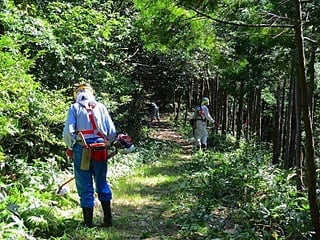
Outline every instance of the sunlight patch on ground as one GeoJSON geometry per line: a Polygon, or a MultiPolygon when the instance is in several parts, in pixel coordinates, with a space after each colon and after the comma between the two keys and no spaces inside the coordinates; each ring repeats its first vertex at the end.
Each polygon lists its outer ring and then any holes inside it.
{"type": "Polygon", "coordinates": [[[161,202],[159,201],[155,201],[152,197],[144,196],[143,198],[139,196],[135,195],[134,196],[128,195],[127,196],[123,196],[120,198],[115,197],[113,201],[114,204],[118,206],[131,206],[136,208],[134,209],[140,209],[148,207],[153,208],[156,206],[160,206],[161,204],[161,202]]]}
{"type": "Polygon", "coordinates": [[[166,185],[172,181],[174,177],[159,175],[155,176],[147,177],[143,176],[131,177],[124,182],[120,183],[122,191],[118,193],[119,195],[117,196],[117,191],[114,192],[114,203],[118,206],[129,206],[133,207],[137,210],[144,208],[156,208],[163,204],[159,200],[163,190],[163,185],[166,185]],[[125,185],[125,190],[123,189],[125,185]]]}
{"type": "Polygon", "coordinates": [[[188,160],[192,159],[192,155],[190,154],[179,154],[179,156],[178,156],[180,160],[188,160]]]}
{"type": "Polygon", "coordinates": [[[161,175],[156,175],[158,176],[151,177],[145,178],[147,177],[135,177],[133,180],[136,182],[134,183],[141,184],[147,186],[152,186],[152,187],[165,183],[167,183],[173,180],[173,178],[169,176],[161,175]]]}
{"type": "Polygon", "coordinates": [[[80,217],[81,208],[79,207],[73,207],[75,208],[63,209],[60,211],[59,210],[59,215],[60,213],[61,217],[66,218],[70,218],[71,216],[75,217],[73,216],[79,215],[80,217]]]}

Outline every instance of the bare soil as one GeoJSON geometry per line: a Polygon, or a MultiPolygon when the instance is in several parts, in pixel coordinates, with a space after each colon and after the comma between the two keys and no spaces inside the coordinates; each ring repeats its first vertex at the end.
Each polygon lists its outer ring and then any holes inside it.
{"type": "Polygon", "coordinates": [[[179,145],[183,151],[182,150],[181,154],[188,154],[192,153],[193,144],[192,139],[189,139],[176,132],[173,128],[168,122],[166,116],[164,115],[160,122],[152,122],[151,125],[155,130],[153,134],[152,135],[153,138],[162,141],[170,141],[175,143],[179,145]]]}

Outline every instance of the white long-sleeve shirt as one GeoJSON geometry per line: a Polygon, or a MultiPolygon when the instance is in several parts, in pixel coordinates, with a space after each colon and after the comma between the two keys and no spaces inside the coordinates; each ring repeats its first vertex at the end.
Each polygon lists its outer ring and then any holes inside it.
{"type": "Polygon", "coordinates": [[[106,139],[110,142],[116,137],[116,131],[115,126],[106,107],[101,103],[94,101],[85,101],[81,102],[77,102],[71,105],[68,112],[65,124],[63,131],[63,139],[68,148],[72,150],[75,140],[81,140],[80,136],[77,136],[77,132],[82,131],[93,130],[92,122],[91,122],[89,117],[88,110],[84,106],[91,103],[94,104],[93,113],[96,126],[97,129],[91,134],[84,134],[85,139],[98,137],[102,135],[106,139]],[[99,131],[101,135],[97,135],[99,131]]]}

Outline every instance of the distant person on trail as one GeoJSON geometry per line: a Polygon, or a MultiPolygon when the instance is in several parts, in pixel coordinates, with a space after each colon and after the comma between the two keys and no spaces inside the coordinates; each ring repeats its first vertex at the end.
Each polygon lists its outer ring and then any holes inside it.
{"type": "Polygon", "coordinates": [[[73,103],[69,109],[63,131],[63,138],[67,148],[66,154],[73,159],[76,188],[80,199],[80,205],[83,211],[83,217],[85,226],[92,228],[94,203],[94,189],[93,180],[95,183],[95,188],[102,206],[104,214],[104,226],[108,227],[112,226],[111,204],[112,194],[106,179],[107,171],[107,147],[113,140],[116,136],[116,129],[107,109],[102,103],[95,101],[94,92],[91,86],[87,83],[77,84],[74,94],[75,103],[73,103]]]}
{"type": "Polygon", "coordinates": [[[159,108],[155,102],[151,102],[149,105],[149,112],[150,116],[150,120],[152,123],[155,118],[159,123],[160,121],[160,119],[159,108]]]}
{"type": "Polygon", "coordinates": [[[198,150],[207,148],[207,143],[208,133],[206,128],[207,126],[207,120],[211,122],[216,125],[217,124],[210,114],[209,110],[207,106],[209,105],[209,99],[205,96],[202,100],[201,104],[195,108],[193,116],[194,122],[195,120],[194,127],[194,135],[196,142],[196,146],[198,150]]]}

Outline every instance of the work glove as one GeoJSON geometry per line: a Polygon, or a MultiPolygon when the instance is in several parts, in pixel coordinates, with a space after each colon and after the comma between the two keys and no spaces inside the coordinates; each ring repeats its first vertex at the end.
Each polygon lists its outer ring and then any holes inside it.
{"type": "Polygon", "coordinates": [[[71,159],[73,159],[73,150],[67,149],[66,152],[67,157],[71,159]]]}
{"type": "Polygon", "coordinates": [[[214,124],[217,129],[219,126],[219,122],[215,121],[214,124]]]}

